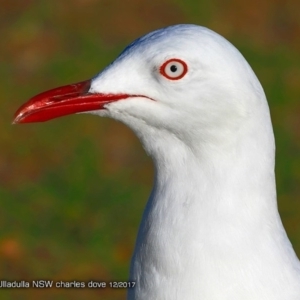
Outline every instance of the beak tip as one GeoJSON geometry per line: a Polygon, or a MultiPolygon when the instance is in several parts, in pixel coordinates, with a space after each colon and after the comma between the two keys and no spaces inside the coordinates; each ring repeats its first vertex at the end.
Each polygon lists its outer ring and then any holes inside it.
{"type": "MultiPolygon", "coordinates": [[[[12,124],[19,124],[37,122],[42,122],[50,120],[57,117],[70,114],[75,113],[82,108],[83,104],[89,104],[89,101],[81,103],[88,93],[90,86],[92,80],[87,80],[85,81],[56,88],[50,90],[39,94],[35,96],[30,99],[19,108],[16,112],[13,119],[12,124]]],[[[96,104],[93,101],[90,105],[92,110],[96,104]]]]}
{"type": "Polygon", "coordinates": [[[13,125],[17,124],[22,123],[22,114],[15,114],[13,119],[12,124],[13,125]]]}
{"type": "Polygon", "coordinates": [[[11,124],[14,125],[22,123],[23,122],[20,122],[16,117],[12,122],[11,124]]]}
{"type": "Polygon", "coordinates": [[[14,118],[11,124],[14,125],[18,123],[18,122],[17,118],[18,119],[15,115],[14,118]]]}

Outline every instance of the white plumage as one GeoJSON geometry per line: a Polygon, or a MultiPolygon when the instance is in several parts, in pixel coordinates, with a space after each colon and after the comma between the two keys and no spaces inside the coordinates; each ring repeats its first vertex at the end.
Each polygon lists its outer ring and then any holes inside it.
{"type": "Polygon", "coordinates": [[[133,300],[300,300],[300,264],[283,227],[277,208],[274,163],[275,146],[268,105],[262,88],[257,78],[240,52],[221,36],[206,28],[193,25],[176,25],[150,33],[130,44],[120,56],[91,82],[89,94],[125,94],[134,96],[105,104],[100,110],[93,110],[92,113],[113,118],[127,124],[139,137],[146,151],[153,159],[156,172],[154,186],[143,216],[131,265],[130,279],[136,281],[136,287],[128,291],[128,299],[133,300]],[[178,63],[172,68],[172,61],[178,63]]]}

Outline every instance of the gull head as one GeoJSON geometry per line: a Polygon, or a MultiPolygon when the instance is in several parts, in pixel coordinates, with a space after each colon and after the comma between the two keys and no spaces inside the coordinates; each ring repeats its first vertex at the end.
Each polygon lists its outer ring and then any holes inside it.
{"type": "Polygon", "coordinates": [[[168,143],[171,138],[193,149],[203,145],[217,146],[234,142],[240,133],[255,125],[258,132],[270,127],[268,107],[262,88],[251,68],[237,49],[225,39],[216,33],[204,27],[193,25],[175,25],[152,32],[136,40],[127,47],[117,59],[92,79],[83,82],[54,89],[33,97],[18,110],[15,117],[15,123],[38,122],[73,113],[90,113],[113,118],[126,124],[138,135],[150,153],[157,143],[168,143]]]}

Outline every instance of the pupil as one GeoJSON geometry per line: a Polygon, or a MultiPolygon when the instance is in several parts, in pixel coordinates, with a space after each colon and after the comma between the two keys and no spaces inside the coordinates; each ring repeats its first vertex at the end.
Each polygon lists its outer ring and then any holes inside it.
{"type": "Polygon", "coordinates": [[[176,72],[177,70],[177,69],[176,65],[172,65],[170,68],[171,72],[176,72]]]}

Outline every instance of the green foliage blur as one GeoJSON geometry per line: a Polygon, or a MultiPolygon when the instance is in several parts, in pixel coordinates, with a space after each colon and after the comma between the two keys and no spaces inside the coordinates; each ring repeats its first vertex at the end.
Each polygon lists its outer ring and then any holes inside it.
{"type": "MultiPolygon", "coordinates": [[[[0,31],[1,35],[0,58],[0,115],[0,280],[30,280],[44,279],[89,281],[127,280],[130,260],[141,215],[152,185],[153,167],[137,139],[130,130],[114,121],[83,114],[70,116],[44,123],[12,126],[11,122],[16,109],[29,98],[35,94],[50,88],[91,78],[114,59],[126,45],[134,39],[154,29],[178,23],[194,23],[208,27],[223,35],[239,49],[253,68],[264,88],[270,105],[277,146],[277,158],[276,171],[279,209],[286,229],[296,251],[300,256],[300,15],[300,4],[299,0],[275,1],[269,0],[248,2],[213,0],[143,0],[108,0],[38,1],[30,0],[10,1],[0,0],[0,31]]],[[[107,289],[0,289],[0,299],[124,299],[126,291],[107,289]]]]}

